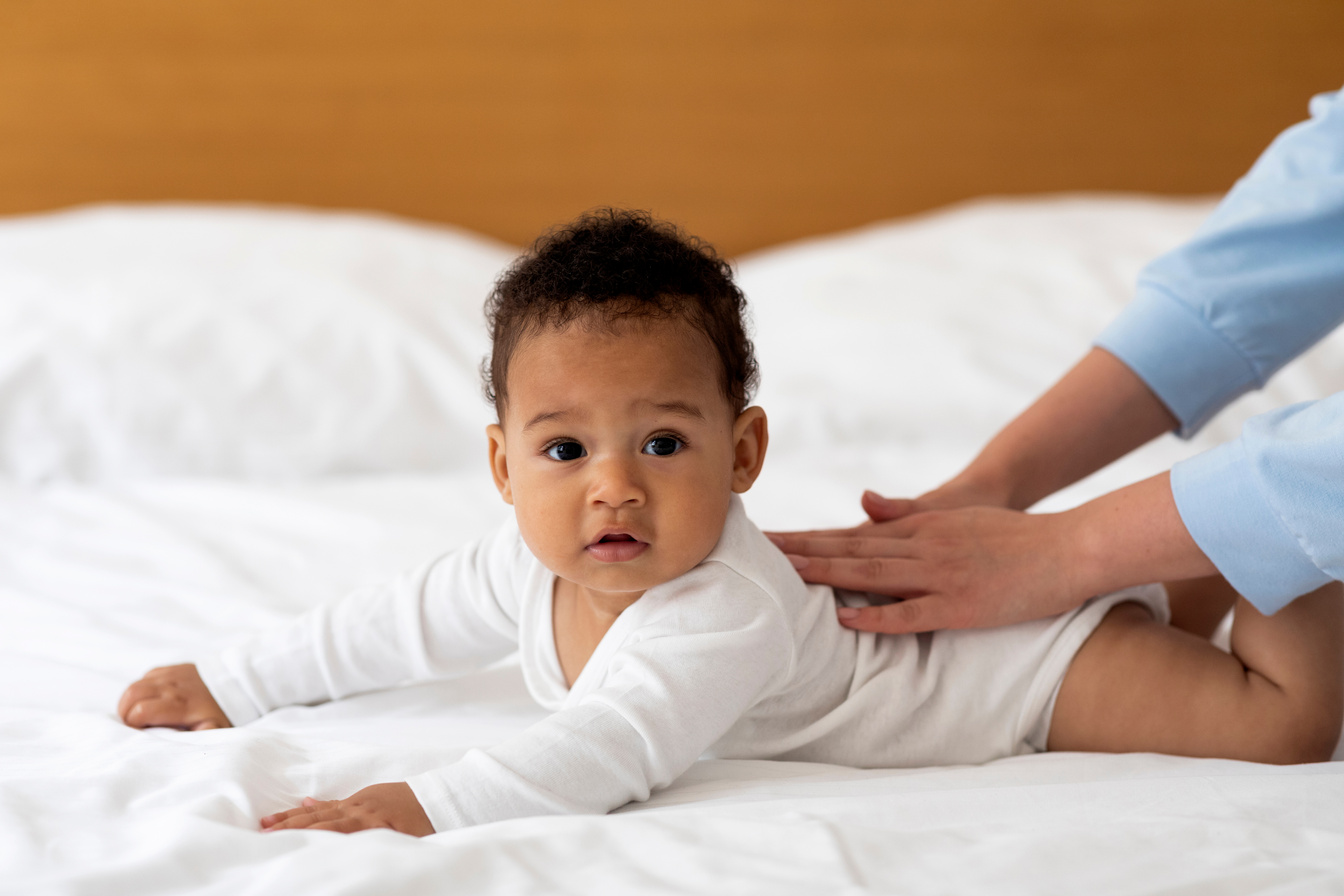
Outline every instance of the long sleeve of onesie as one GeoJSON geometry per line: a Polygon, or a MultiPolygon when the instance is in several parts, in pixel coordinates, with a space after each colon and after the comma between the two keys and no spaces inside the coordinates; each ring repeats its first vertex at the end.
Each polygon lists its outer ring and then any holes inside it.
{"type": "Polygon", "coordinates": [[[280,706],[318,703],[409,681],[442,677],[474,668],[510,653],[517,645],[517,596],[524,585],[516,580],[526,566],[518,561],[522,543],[507,526],[496,535],[455,552],[383,586],[358,590],[331,604],[320,606],[284,626],[260,633],[214,657],[205,658],[197,664],[204,681],[232,723],[240,726],[280,706]]]}
{"type": "Polygon", "coordinates": [[[437,831],[521,816],[568,813],[603,813],[633,800],[642,800],[680,775],[773,686],[788,678],[793,666],[793,640],[783,612],[762,589],[716,563],[706,563],[669,584],[650,590],[620,616],[607,637],[612,650],[598,649],[558,712],[515,737],[487,750],[473,750],[453,765],[408,780],[437,831]]]}
{"type": "MultiPolygon", "coordinates": [[[[437,831],[527,815],[606,812],[672,782],[771,688],[788,678],[794,663],[794,639],[783,609],[763,588],[721,563],[707,561],[679,578],[649,590],[617,619],[556,713],[514,737],[408,781],[437,831]]],[[[386,587],[357,592],[199,664],[204,680],[235,725],[283,705],[318,702],[471,668],[521,647],[526,674],[532,657],[555,653],[549,609],[552,577],[528,552],[513,524],[488,540],[454,553],[386,587]]]]}
{"type": "MultiPolygon", "coordinates": [[[[1281,133],[1188,244],[1154,261],[1141,273],[1134,301],[1096,342],[1127,364],[1177,416],[1184,436],[1197,431],[1211,416],[1240,394],[1262,386],[1272,374],[1344,321],[1344,92],[1314,97],[1310,119],[1281,133]]],[[[1270,612],[1344,572],[1344,427],[1344,394],[1264,415],[1249,422],[1238,440],[1173,467],[1172,488],[1180,516],[1196,542],[1234,586],[1263,612],[1270,612]]]]}

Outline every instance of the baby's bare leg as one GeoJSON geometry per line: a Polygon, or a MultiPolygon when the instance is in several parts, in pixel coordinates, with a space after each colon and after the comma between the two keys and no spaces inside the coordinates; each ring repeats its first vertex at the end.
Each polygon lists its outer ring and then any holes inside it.
{"type": "Polygon", "coordinates": [[[1113,752],[1153,752],[1277,763],[1326,761],[1334,751],[1344,713],[1344,595],[1338,582],[1296,600],[1273,616],[1265,616],[1238,597],[1231,637],[1232,654],[1224,653],[1197,635],[1155,622],[1142,606],[1130,603],[1115,607],[1078,653],[1060,689],[1048,741],[1049,749],[1113,752]]]}
{"type": "Polygon", "coordinates": [[[1221,575],[1206,577],[1166,583],[1166,587],[1171,615],[1170,625],[1206,639],[1212,637],[1222,620],[1233,607],[1239,595],[1221,575]]]}

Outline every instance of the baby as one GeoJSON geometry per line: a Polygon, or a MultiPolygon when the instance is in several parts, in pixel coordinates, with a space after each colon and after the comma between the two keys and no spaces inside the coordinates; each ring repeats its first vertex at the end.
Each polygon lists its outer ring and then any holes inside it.
{"type": "MultiPolygon", "coordinates": [[[[746,517],[740,499],[762,471],[768,440],[765,411],[748,405],[757,370],[742,320],[745,302],[726,265],[710,249],[639,213],[604,210],[543,238],[501,278],[487,305],[494,346],[484,376],[499,419],[487,429],[493,481],[516,517],[500,530],[380,589],[358,592],[197,664],[156,669],[126,690],[118,709],[128,725],[199,729],[244,724],[279,706],[318,703],[396,684],[455,674],[518,651],[528,690],[552,715],[515,737],[404,782],[375,784],[344,800],[314,801],[260,820],[265,830],[387,828],[418,835],[526,815],[606,812],[669,784],[701,756],[803,760],[874,768],[975,763],[1043,749],[1146,750],[1280,762],[1328,759],[1344,712],[1344,606],[1335,587],[1299,600],[1271,618],[1239,602],[1230,654],[1169,625],[1166,592],[1156,585],[1099,597],[1066,616],[994,630],[883,637],[844,629],[836,620],[837,601],[854,606],[866,598],[803,584],[787,560],[746,517]]],[[[1186,586],[1172,598],[1222,611],[1225,589],[1186,586]]]]}

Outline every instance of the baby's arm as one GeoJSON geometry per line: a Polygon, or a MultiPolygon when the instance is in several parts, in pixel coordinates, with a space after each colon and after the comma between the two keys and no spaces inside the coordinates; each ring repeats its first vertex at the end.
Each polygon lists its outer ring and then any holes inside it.
{"type": "MultiPolygon", "coordinates": [[[[794,643],[785,615],[765,592],[708,563],[679,578],[676,587],[647,592],[640,600],[622,619],[631,625],[616,649],[585,670],[582,683],[591,686],[572,696],[564,708],[520,733],[485,750],[472,750],[456,763],[412,777],[408,782],[438,832],[523,816],[604,813],[670,784],[788,674],[794,643]]],[[[553,635],[547,626],[528,635],[539,642],[553,635]]]]}
{"type": "Polygon", "coordinates": [[[517,643],[513,576],[520,542],[515,531],[503,530],[494,536],[455,552],[381,587],[361,589],[333,603],[321,605],[279,627],[257,633],[216,656],[202,657],[199,663],[155,670],[129,688],[118,706],[121,717],[131,726],[214,727],[245,724],[280,706],[312,704],[417,680],[441,677],[476,668],[509,652],[517,643]]]}
{"type": "Polygon", "coordinates": [[[163,727],[196,730],[231,727],[229,720],[202,680],[194,664],[183,664],[152,669],[140,680],[131,685],[120,698],[117,711],[126,725],[136,728],[163,727]]]}
{"type": "Polygon", "coordinates": [[[791,640],[779,614],[751,607],[750,595],[738,594],[739,602],[714,611],[667,614],[717,622],[710,630],[662,632],[656,623],[640,627],[640,637],[609,660],[601,685],[583,699],[490,750],[473,750],[455,764],[417,776],[406,783],[373,785],[345,799],[322,802],[307,797],[299,807],[261,819],[264,831],[311,828],[347,832],[382,826],[419,836],[519,816],[570,813],[603,813],[633,800],[646,799],[652,790],[670,783],[730,727],[789,662],[791,640]]]}
{"type": "MultiPolygon", "coordinates": [[[[1230,655],[1190,632],[1157,623],[1137,604],[1121,604],[1114,608],[1078,653],[1060,688],[1048,741],[1049,749],[1115,752],[1153,752],[1277,763],[1326,761],[1332,756],[1344,717],[1344,594],[1339,583],[1332,583],[1267,617],[1243,599],[1236,600],[1230,655]]],[[[1221,601],[1226,587],[1215,581],[1208,584],[1211,605],[1221,601]]],[[[1188,603],[1197,596],[1184,584],[1179,599],[1188,603]]]]}

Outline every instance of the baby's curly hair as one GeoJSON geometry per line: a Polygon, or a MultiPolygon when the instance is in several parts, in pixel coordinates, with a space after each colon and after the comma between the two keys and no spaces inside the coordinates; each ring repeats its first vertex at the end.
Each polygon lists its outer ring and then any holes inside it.
{"type": "Polygon", "coordinates": [[[605,208],[586,213],[570,224],[546,233],[500,277],[486,303],[486,316],[492,339],[492,351],[482,364],[483,390],[500,415],[507,400],[507,370],[513,354],[523,337],[550,328],[562,329],[580,320],[610,327],[624,320],[644,318],[684,320],[706,336],[721,360],[723,392],[737,414],[747,406],[759,376],[753,350],[745,328],[746,300],[732,278],[731,268],[709,245],[642,211],[605,208]]]}

